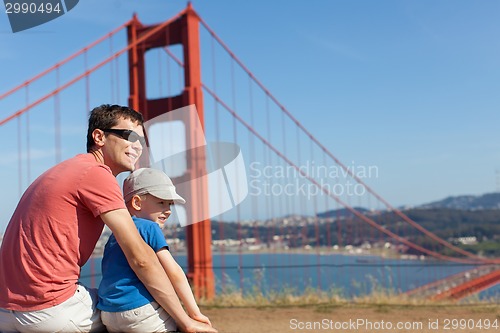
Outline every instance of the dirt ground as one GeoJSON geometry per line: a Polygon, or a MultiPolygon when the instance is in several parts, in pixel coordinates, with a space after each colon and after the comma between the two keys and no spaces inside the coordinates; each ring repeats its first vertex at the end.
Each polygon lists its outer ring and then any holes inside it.
{"type": "Polygon", "coordinates": [[[258,333],[321,332],[402,332],[425,333],[448,332],[452,333],[461,332],[480,332],[484,333],[495,332],[500,332],[500,305],[484,305],[436,306],[366,305],[350,305],[338,306],[316,305],[306,307],[220,308],[202,308],[203,313],[209,317],[214,327],[218,329],[220,333],[258,333]]]}

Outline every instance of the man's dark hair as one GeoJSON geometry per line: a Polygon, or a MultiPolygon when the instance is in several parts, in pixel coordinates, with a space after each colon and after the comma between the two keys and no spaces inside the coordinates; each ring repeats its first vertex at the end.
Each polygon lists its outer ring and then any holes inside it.
{"type": "Polygon", "coordinates": [[[143,118],[140,113],[126,106],[104,104],[95,108],[91,111],[88,124],[87,141],[87,152],[91,151],[95,143],[93,139],[92,134],[95,129],[100,129],[102,130],[111,128],[117,124],[120,118],[128,119],[141,125],[143,125],[143,118]]]}

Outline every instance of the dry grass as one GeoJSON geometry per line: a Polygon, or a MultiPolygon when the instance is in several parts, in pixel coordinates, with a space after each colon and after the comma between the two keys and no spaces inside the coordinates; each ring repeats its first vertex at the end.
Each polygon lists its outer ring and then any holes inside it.
{"type": "Polygon", "coordinates": [[[377,289],[369,294],[347,298],[343,296],[339,290],[321,291],[309,288],[300,293],[291,288],[285,288],[278,292],[263,293],[256,288],[253,292],[243,294],[238,290],[233,288],[217,295],[214,299],[210,300],[203,299],[199,302],[201,306],[212,308],[245,307],[261,308],[272,307],[293,307],[316,306],[319,311],[326,308],[353,306],[358,307],[376,307],[383,311],[384,307],[458,307],[467,306],[473,308],[491,308],[497,311],[500,307],[497,299],[493,299],[481,300],[476,297],[470,297],[459,302],[453,301],[435,301],[413,297],[391,291],[377,289]]]}

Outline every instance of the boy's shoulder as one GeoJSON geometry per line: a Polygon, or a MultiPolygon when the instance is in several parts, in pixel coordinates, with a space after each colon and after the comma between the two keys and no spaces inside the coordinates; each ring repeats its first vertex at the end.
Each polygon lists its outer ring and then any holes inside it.
{"type": "Polygon", "coordinates": [[[140,218],[133,216],[132,217],[132,218],[137,227],[142,226],[147,226],[157,224],[153,221],[148,219],[140,218]]]}

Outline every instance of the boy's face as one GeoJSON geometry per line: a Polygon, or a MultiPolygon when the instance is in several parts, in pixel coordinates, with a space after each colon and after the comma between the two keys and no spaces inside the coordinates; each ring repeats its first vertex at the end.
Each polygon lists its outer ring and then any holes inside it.
{"type": "Polygon", "coordinates": [[[174,204],[173,200],[164,200],[156,197],[150,194],[146,194],[141,196],[140,209],[135,211],[133,215],[137,216],[137,217],[151,220],[157,223],[162,227],[163,227],[166,221],[171,214],[171,210],[170,206],[174,204]]]}

